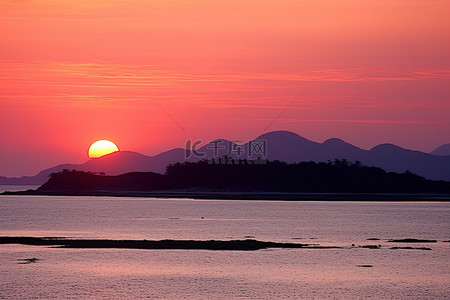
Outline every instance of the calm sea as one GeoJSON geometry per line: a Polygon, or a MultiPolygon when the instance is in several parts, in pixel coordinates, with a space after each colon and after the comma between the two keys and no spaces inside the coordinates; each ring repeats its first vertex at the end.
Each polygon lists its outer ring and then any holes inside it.
{"type": "Polygon", "coordinates": [[[226,299],[239,298],[262,299],[366,299],[446,299],[450,290],[450,243],[444,241],[450,240],[450,203],[320,202],[256,201],[86,197],[0,196],[0,236],[18,236],[129,239],[218,239],[223,240],[253,238],[259,240],[338,245],[344,249],[274,249],[251,251],[76,249],[64,249],[17,245],[0,245],[0,299],[6,299],[99,299],[149,298],[160,299],[226,299]],[[393,244],[386,241],[393,238],[417,238],[439,240],[431,244],[393,244]],[[433,250],[400,249],[393,250],[392,246],[428,247],[433,250]],[[39,258],[35,263],[21,264],[19,259],[39,258]],[[380,249],[357,248],[362,245],[381,245],[380,249]],[[358,267],[369,264],[373,267],[358,267]],[[380,238],[371,241],[366,238],[380,238]]]}

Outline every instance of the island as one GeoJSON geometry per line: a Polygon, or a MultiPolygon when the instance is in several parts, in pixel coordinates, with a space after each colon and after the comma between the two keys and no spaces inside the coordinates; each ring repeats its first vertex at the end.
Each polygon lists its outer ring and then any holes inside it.
{"type": "Polygon", "coordinates": [[[450,200],[450,182],[429,180],[409,172],[402,173],[388,172],[380,168],[364,166],[358,162],[350,162],[346,160],[337,160],[326,163],[307,162],[291,163],[276,161],[266,161],[260,164],[253,164],[251,160],[227,159],[224,163],[207,160],[172,164],[167,167],[165,174],[150,172],[133,172],[115,176],[67,169],[60,172],[51,174],[49,180],[36,190],[17,192],[7,192],[3,194],[94,196],[133,196],[156,197],[176,197],[226,199],[250,199],[299,200],[305,199],[316,200],[441,200],[446,201],[450,200]]]}

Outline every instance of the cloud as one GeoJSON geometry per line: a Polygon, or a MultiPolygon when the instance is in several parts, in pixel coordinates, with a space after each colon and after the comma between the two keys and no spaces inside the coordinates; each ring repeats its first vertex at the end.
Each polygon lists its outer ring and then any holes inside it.
{"type": "MultiPolygon", "coordinates": [[[[198,107],[214,109],[281,109],[297,98],[288,110],[301,110],[330,107],[372,109],[449,109],[450,103],[442,100],[445,95],[431,96],[421,100],[406,97],[395,99],[395,89],[390,91],[389,99],[384,99],[370,94],[378,83],[415,82],[427,82],[433,80],[450,80],[450,70],[442,69],[393,70],[375,69],[371,70],[357,69],[340,69],[304,71],[296,73],[186,73],[165,69],[155,65],[118,64],[107,62],[82,62],[46,61],[32,62],[0,61],[0,66],[3,71],[0,75],[0,104],[13,101],[32,102],[39,101],[43,104],[59,105],[64,102],[79,105],[91,105],[116,104],[134,106],[152,102],[152,98],[163,102],[168,106],[182,103],[187,107],[198,107]],[[334,83],[359,83],[365,87],[358,93],[350,93],[334,83]],[[309,89],[308,85],[320,83],[320,88],[309,89]],[[373,83],[372,88],[364,85],[373,83]],[[329,84],[331,92],[326,89],[329,84]]],[[[405,95],[404,86],[398,90],[405,95]]],[[[351,91],[358,90],[356,85],[351,91]]]]}

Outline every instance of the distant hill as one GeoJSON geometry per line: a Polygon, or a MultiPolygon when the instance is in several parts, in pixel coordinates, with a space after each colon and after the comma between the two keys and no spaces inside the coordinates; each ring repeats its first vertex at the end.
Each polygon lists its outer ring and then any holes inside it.
{"type": "Polygon", "coordinates": [[[256,139],[267,139],[268,148],[267,151],[269,160],[277,160],[289,162],[297,162],[306,161],[325,162],[336,159],[346,159],[350,161],[360,161],[363,165],[379,167],[390,172],[403,172],[408,171],[426,178],[436,180],[445,180],[450,181],[450,157],[440,156],[406,149],[390,144],[384,144],[376,146],[369,150],[364,150],[336,138],[329,139],[322,143],[313,142],[290,132],[284,131],[276,131],[261,136],[256,139]]]}
{"type": "Polygon", "coordinates": [[[450,156],[450,142],[449,144],[445,144],[437,148],[431,152],[430,153],[434,155],[449,156],[450,156]]]}
{"type": "Polygon", "coordinates": [[[205,159],[195,163],[185,162],[168,166],[166,175],[150,172],[136,172],[113,176],[105,176],[79,171],[65,171],[51,175],[50,180],[38,189],[36,193],[57,193],[84,194],[90,191],[142,191],[194,189],[206,189],[215,191],[250,192],[264,192],[355,193],[450,193],[450,182],[440,181],[432,181],[410,173],[402,173],[386,172],[380,168],[363,166],[358,163],[350,163],[345,160],[337,160],[333,162],[325,163],[306,162],[290,164],[278,161],[261,164],[249,164],[247,160],[237,160],[230,164],[214,164],[205,159]]]}
{"type": "Polygon", "coordinates": [[[49,178],[50,174],[60,172],[64,169],[95,172],[103,172],[109,175],[117,175],[132,172],[151,172],[164,173],[167,165],[173,163],[184,161],[185,154],[185,150],[181,149],[174,149],[154,156],[146,156],[135,152],[125,151],[121,151],[112,153],[99,158],[91,159],[82,164],[62,164],[42,171],[35,176],[27,176],[16,178],[12,178],[0,177],[0,184],[11,185],[17,184],[32,185],[40,185],[46,182],[49,178]]]}
{"type": "Polygon", "coordinates": [[[0,176],[0,185],[40,185],[44,183],[48,180],[50,174],[61,171],[64,169],[75,169],[80,166],[76,164],[62,164],[51,168],[46,169],[38,173],[37,175],[33,176],[11,177],[4,177],[0,176]]]}
{"type": "Polygon", "coordinates": [[[43,184],[51,173],[59,172],[65,169],[96,172],[103,172],[109,175],[117,175],[132,172],[154,172],[163,174],[169,164],[173,164],[177,162],[195,162],[200,160],[229,155],[230,157],[243,159],[248,158],[254,159],[260,157],[273,161],[277,160],[292,163],[305,161],[326,162],[336,159],[345,159],[349,161],[358,161],[367,166],[379,167],[389,172],[397,172],[402,173],[407,171],[429,179],[450,181],[450,155],[445,157],[449,145],[443,145],[431,153],[427,153],[405,149],[391,144],[385,144],[379,145],[369,150],[364,150],[337,138],[331,138],[322,143],[313,142],[289,131],[275,131],[259,136],[254,140],[244,144],[239,144],[223,139],[216,140],[197,149],[186,150],[177,148],[152,156],[146,156],[135,152],[123,151],[116,152],[78,165],[66,164],[47,169],[34,176],[17,178],[0,178],[0,184],[43,184]]]}

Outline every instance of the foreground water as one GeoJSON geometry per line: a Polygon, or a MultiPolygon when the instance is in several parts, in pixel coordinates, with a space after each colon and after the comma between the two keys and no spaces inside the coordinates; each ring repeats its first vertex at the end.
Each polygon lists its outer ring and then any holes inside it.
{"type": "Polygon", "coordinates": [[[219,239],[223,240],[252,238],[265,241],[311,243],[342,246],[342,249],[273,249],[253,251],[74,249],[64,249],[17,245],[0,245],[0,298],[26,299],[31,298],[151,298],[174,299],[286,298],[301,299],[346,298],[445,299],[450,289],[450,243],[446,242],[450,236],[450,203],[324,202],[252,201],[85,197],[0,196],[0,236],[48,236],[121,239],[219,239]],[[411,238],[439,240],[430,244],[410,244],[388,243],[387,238],[411,238]],[[392,250],[391,246],[429,247],[433,250],[392,250]],[[19,259],[38,258],[35,263],[23,264],[19,259]],[[381,245],[380,249],[358,248],[363,245],[381,245]],[[374,241],[366,238],[380,238],[374,241]]]}

